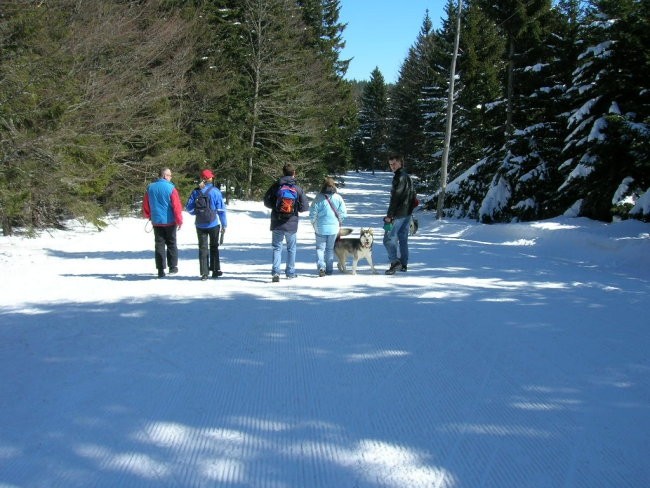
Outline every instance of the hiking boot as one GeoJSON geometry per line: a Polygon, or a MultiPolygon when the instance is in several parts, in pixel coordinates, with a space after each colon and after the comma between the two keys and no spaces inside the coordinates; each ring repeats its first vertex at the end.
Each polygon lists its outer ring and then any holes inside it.
{"type": "Polygon", "coordinates": [[[396,271],[402,267],[401,262],[398,260],[392,263],[388,270],[384,271],[386,275],[391,275],[395,274],[396,271]]]}
{"type": "Polygon", "coordinates": [[[165,275],[165,271],[161,269],[159,270],[158,271],[158,278],[163,278],[167,275],[165,275]]]}
{"type": "Polygon", "coordinates": [[[298,275],[294,273],[295,274],[288,274],[287,273],[286,278],[289,279],[297,278],[298,275]]]}
{"type": "Polygon", "coordinates": [[[222,276],[223,274],[223,272],[219,270],[212,272],[212,278],[217,278],[222,276]]]}
{"type": "Polygon", "coordinates": [[[177,274],[178,272],[178,267],[172,267],[169,269],[169,273],[170,275],[173,274],[177,274]]]}
{"type": "Polygon", "coordinates": [[[402,265],[400,269],[401,272],[406,272],[407,270],[407,265],[402,265]]]}
{"type": "Polygon", "coordinates": [[[325,270],[321,269],[320,269],[317,276],[322,277],[326,275],[325,270]]]}
{"type": "Polygon", "coordinates": [[[208,279],[208,275],[202,275],[201,277],[201,281],[206,281],[208,279]]]}
{"type": "Polygon", "coordinates": [[[280,276],[278,274],[274,274],[272,277],[272,282],[276,283],[280,281],[280,276]]]}

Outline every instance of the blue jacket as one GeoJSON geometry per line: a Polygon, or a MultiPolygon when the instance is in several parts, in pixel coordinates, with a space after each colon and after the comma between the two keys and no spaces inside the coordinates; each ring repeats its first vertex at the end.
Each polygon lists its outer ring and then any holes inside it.
{"type": "Polygon", "coordinates": [[[316,233],[320,235],[332,235],[338,233],[340,225],[339,220],[342,222],[347,216],[347,212],[345,203],[342,197],[337,193],[318,193],[310,207],[309,214],[310,220],[316,233]],[[332,208],[332,205],[336,210],[339,218],[338,220],[332,208]],[[327,196],[332,203],[331,207],[326,198],[327,196]]]}
{"type": "Polygon", "coordinates": [[[182,216],[182,206],[178,192],[174,185],[162,177],[156,181],[148,185],[143,201],[142,207],[143,215],[150,220],[154,226],[170,226],[175,225],[179,226],[183,223],[182,216]]]}
{"type": "Polygon", "coordinates": [[[264,197],[264,205],[271,210],[271,221],[270,230],[281,230],[287,232],[293,233],[297,232],[298,227],[299,217],[297,213],[286,220],[280,219],[276,210],[277,190],[282,184],[289,183],[294,185],[298,194],[297,209],[298,212],[303,212],[309,210],[309,202],[302,188],[297,185],[294,176],[282,176],[280,180],[271,186],[267,191],[264,197]]]}
{"type": "Polygon", "coordinates": [[[209,192],[210,204],[211,208],[217,210],[217,214],[214,220],[208,224],[195,224],[196,227],[205,229],[217,226],[221,226],[226,229],[227,225],[226,209],[221,191],[212,184],[210,183],[205,185],[203,189],[195,188],[190,195],[186,204],[186,209],[191,215],[195,215],[195,203],[200,191],[203,193],[209,192]]]}

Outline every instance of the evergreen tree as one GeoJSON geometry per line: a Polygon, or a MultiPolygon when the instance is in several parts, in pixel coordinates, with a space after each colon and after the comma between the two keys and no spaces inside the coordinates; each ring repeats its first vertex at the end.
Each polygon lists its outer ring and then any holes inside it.
{"type": "Polygon", "coordinates": [[[327,123],[321,136],[322,142],[313,149],[323,166],[315,171],[313,176],[315,180],[324,171],[330,174],[340,173],[347,169],[351,159],[351,148],[350,141],[356,128],[356,107],[353,100],[352,87],[342,79],[348,69],[349,61],[340,59],[340,55],[345,43],[342,36],[345,26],[339,22],[340,0],[302,0],[297,3],[302,6],[304,20],[308,28],[305,34],[305,44],[311,46],[324,68],[323,77],[320,81],[322,85],[318,92],[318,117],[327,123]]]}
{"type": "Polygon", "coordinates": [[[591,10],[583,32],[584,49],[581,54],[570,91],[574,105],[570,115],[568,127],[570,131],[565,148],[566,159],[561,168],[565,179],[558,191],[558,200],[576,214],[607,221],[611,219],[613,213],[625,214],[630,206],[618,205],[628,197],[635,198],[650,186],[648,167],[648,125],[650,92],[647,85],[650,67],[647,48],[650,40],[647,27],[649,19],[650,3],[646,0],[600,0],[595,3],[595,9],[591,10]]]}
{"type": "MultiPolygon", "coordinates": [[[[409,49],[407,57],[400,69],[397,82],[390,92],[390,147],[404,155],[409,164],[421,171],[423,164],[431,161],[431,153],[427,154],[427,148],[425,131],[426,117],[431,117],[433,112],[430,101],[427,106],[423,104],[423,90],[430,89],[429,100],[432,100],[431,87],[439,86],[440,80],[434,80],[435,76],[429,61],[429,54],[435,41],[431,20],[427,11],[414,45],[409,49]]],[[[429,131],[435,130],[429,127],[429,131]]]]}
{"type": "Polygon", "coordinates": [[[387,89],[383,76],[377,67],[371,74],[370,80],[364,90],[361,107],[359,114],[359,128],[356,136],[363,146],[365,157],[363,163],[365,167],[369,167],[373,172],[384,158],[387,151],[388,123],[388,110],[387,89]]]}
{"type": "Polygon", "coordinates": [[[554,214],[554,191],[559,184],[558,163],[565,134],[565,113],[568,107],[562,104],[565,89],[571,78],[566,66],[575,66],[575,57],[571,57],[575,36],[562,37],[563,32],[569,34],[569,28],[565,27],[567,18],[558,11],[556,16],[545,15],[539,25],[539,34],[532,38],[520,38],[519,45],[524,49],[518,58],[523,68],[516,71],[517,112],[513,116],[514,131],[508,135],[497,169],[479,214],[480,220],[488,222],[495,221],[526,220],[546,218],[554,214]]]}
{"type": "MultiPolygon", "coordinates": [[[[458,61],[458,88],[452,148],[449,171],[451,177],[455,177],[464,172],[485,156],[486,151],[492,151],[501,146],[503,139],[503,128],[501,122],[505,112],[502,102],[504,90],[502,82],[505,66],[502,56],[505,45],[504,37],[500,36],[496,26],[474,2],[470,2],[463,12],[460,43],[461,56],[458,61]]],[[[449,38],[451,31],[447,24],[443,25],[445,36],[449,38]]]]}
{"type": "MultiPolygon", "coordinates": [[[[503,121],[505,112],[503,100],[503,86],[501,81],[504,70],[503,54],[504,40],[500,35],[494,22],[485,15],[475,2],[471,2],[463,12],[457,75],[457,90],[449,162],[449,175],[453,182],[447,187],[444,214],[449,216],[477,218],[480,203],[487,192],[491,179],[498,166],[496,155],[503,142],[503,121]]],[[[449,19],[443,25],[442,34],[449,41],[453,35],[452,20],[456,17],[453,2],[449,1],[447,7],[449,19]]]]}
{"type": "Polygon", "coordinates": [[[144,2],[127,6],[117,2],[58,0],[54,2],[22,2],[3,9],[0,24],[3,48],[0,58],[0,93],[8,97],[0,102],[0,134],[1,140],[0,195],[4,233],[9,233],[15,225],[34,227],[57,225],[61,220],[74,216],[83,217],[100,225],[104,213],[133,205],[142,194],[142,186],[163,164],[182,163],[186,158],[187,141],[182,130],[177,103],[182,98],[185,73],[190,64],[191,22],[157,2],[144,2]],[[47,184],[42,184],[43,175],[47,175],[47,184]],[[144,21],[133,22],[134,17],[144,21]]]}
{"type": "Polygon", "coordinates": [[[513,129],[513,120],[515,89],[515,72],[517,65],[517,55],[524,51],[518,43],[523,39],[538,38],[540,30],[540,18],[550,10],[551,0],[504,0],[497,2],[490,0],[479,0],[478,3],[487,14],[492,17],[497,24],[504,32],[507,38],[507,59],[508,63],[506,89],[506,98],[507,106],[506,110],[505,133],[509,134],[513,129]]]}

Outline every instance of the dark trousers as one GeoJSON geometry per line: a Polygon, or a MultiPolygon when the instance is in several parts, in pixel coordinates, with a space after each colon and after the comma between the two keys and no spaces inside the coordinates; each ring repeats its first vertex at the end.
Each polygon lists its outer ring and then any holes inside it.
{"type": "Polygon", "coordinates": [[[210,271],[220,271],[219,243],[220,225],[206,229],[196,228],[197,232],[199,248],[199,254],[200,272],[201,276],[207,276],[210,271]]]}
{"type": "Polygon", "coordinates": [[[155,256],[156,268],[159,270],[164,270],[167,266],[168,262],[170,269],[178,266],[178,253],[176,237],[176,225],[172,225],[170,226],[154,226],[155,250],[155,256]]]}

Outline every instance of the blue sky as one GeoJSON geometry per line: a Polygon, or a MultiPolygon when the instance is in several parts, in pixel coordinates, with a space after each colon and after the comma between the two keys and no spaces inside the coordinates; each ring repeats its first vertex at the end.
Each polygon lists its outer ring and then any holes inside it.
{"type": "Polygon", "coordinates": [[[343,33],[346,45],[340,56],[341,59],[352,59],[346,77],[347,79],[368,80],[373,69],[378,66],[387,83],[394,83],[397,79],[399,69],[406,57],[409,48],[413,45],[420,30],[427,8],[435,29],[440,27],[446,0],[341,0],[340,21],[348,24],[343,33]]]}

